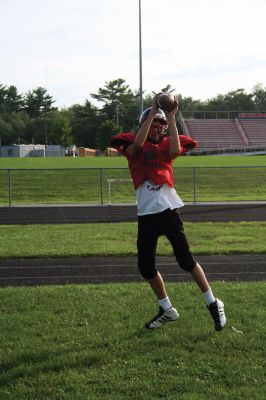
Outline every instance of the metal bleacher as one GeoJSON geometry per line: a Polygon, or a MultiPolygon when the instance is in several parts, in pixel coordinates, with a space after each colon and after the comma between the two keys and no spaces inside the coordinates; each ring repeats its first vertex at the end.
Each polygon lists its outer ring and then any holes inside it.
{"type": "Polygon", "coordinates": [[[228,151],[236,149],[241,150],[251,149],[253,148],[266,150],[266,119],[240,119],[236,117],[231,119],[214,119],[194,118],[182,119],[183,131],[188,135],[197,141],[199,145],[199,149],[213,151],[217,150],[228,151]]]}
{"type": "Polygon", "coordinates": [[[234,121],[221,119],[222,120],[213,120],[209,119],[203,120],[186,120],[185,122],[189,133],[191,137],[197,141],[200,145],[202,147],[210,149],[229,148],[243,146],[243,140],[240,134],[234,121]]]}
{"type": "Polygon", "coordinates": [[[245,133],[249,143],[249,146],[256,146],[254,147],[262,146],[266,147],[266,119],[248,120],[241,119],[239,122],[245,133]]]}

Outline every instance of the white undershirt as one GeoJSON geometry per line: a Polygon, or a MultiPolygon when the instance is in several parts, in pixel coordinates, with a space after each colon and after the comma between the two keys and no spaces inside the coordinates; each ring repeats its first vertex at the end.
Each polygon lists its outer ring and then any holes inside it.
{"type": "Polygon", "coordinates": [[[146,181],[136,189],[137,206],[138,210],[138,215],[140,216],[148,214],[153,214],[161,212],[169,208],[173,209],[182,207],[184,204],[181,198],[179,197],[174,188],[172,188],[167,184],[156,185],[150,181],[146,181]]]}

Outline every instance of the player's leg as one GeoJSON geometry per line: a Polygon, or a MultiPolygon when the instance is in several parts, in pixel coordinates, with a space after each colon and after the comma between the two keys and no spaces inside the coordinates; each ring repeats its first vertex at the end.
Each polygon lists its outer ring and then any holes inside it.
{"type": "Polygon", "coordinates": [[[162,277],[158,269],[156,275],[152,278],[150,279],[146,279],[149,284],[154,292],[158,299],[158,300],[162,300],[167,298],[167,294],[164,282],[162,277]]]}
{"type": "Polygon", "coordinates": [[[169,215],[167,223],[165,223],[165,233],[173,248],[176,259],[182,269],[191,273],[193,278],[202,292],[208,308],[214,321],[216,331],[221,330],[226,323],[226,318],[224,312],[224,304],[220,300],[215,298],[204,271],[197,261],[195,261],[191,253],[183,228],[183,223],[178,213],[172,213],[172,217],[169,215]]]}
{"type": "Polygon", "coordinates": [[[203,293],[204,293],[210,290],[210,287],[208,281],[204,272],[202,268],[199,264],[198,261],[195,266],[191,272],[191,274],[197,284],[203,293]]]}
{"type": "Polygon", "coordinates": [[[147,281],[154,292],[157,298],[159,306],[159,313],[150,321],[145,326],[149,329],[153,329],[158,328],[164,324],[164,323],[176,320],[179,316],[176,310],[173,308],[166,291],[165,285],[162,277],[159,271],[157,271],[155,264],[155,260],[158,237],[156,226],[156,216],[147,216],[143,217],[139,217],[138,224],[138,237],[137,241],[138,255],[138,267],[142,275],[147,281]]]}

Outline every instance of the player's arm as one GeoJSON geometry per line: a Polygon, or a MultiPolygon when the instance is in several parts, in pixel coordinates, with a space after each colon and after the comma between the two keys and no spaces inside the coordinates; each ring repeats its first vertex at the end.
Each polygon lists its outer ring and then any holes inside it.
{"type": "Polygon", "coordinates": [[[143,146],[147,138],[149,130],[155,115],[156,115],[158,108],[157,103],[157,99],[158,95],[156,95],[153,100],[152,107],[152,108],[147,118],[143,123],[140,128],[132,145],[128,146],[126,152],[131,156],[135,155],[143,146]]]}
{"type": "Polygon", "coordinates": [[[171,157],[171,158],[175,158],[176,156],[180,154],[181,147],[179,138],[178,129],[177,129],[175,116],[178,110],[178,101],[176,97],[176,106],[170,113],[169,111],[167,115],[168,123],[168,127],[170,134],[170,140],[169,153],[171,157]]]}

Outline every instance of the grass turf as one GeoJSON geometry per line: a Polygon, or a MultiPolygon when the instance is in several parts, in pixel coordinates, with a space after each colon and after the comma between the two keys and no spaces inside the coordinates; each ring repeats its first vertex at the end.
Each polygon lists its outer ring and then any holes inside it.
{"type": "MultiPolygon", "coordinates": [[[[167,284],[169,295],[181,314],[181,320],[155,332],[143,331],[142,325],[157,309],[147,285],[141,284],[69,286],[0,289],[1,355],[0,398],[7,400],[55,399],[66,400],[104,399],[113,400],[140,399],[223,400],[233,398],[237,400],[261,400],[265,398],[265,386],[264,375],[265,311],[262,305],[265,298],[265,283],[212,283],[216,295],[225,301],[228,324],[225,330],[218,334],[213,332],[212,323],[199,292],[193,284],[167,284]],[[232,331],[232,326],[236,327],[243,334],[232,331]]],[[[107,224],[112,231],[106,231],[106,224],[59,226],[1,226],[1,257],[40,256],[85,255],[110,254],[117,251],[127,254],[135,253],[135,240],[136,226],[132,224],[118,224],[123,238],[117,238],[116,224],[107,224]]],[[[194,252],[209,254],[228,252],[265,252],[265,223],[197,224],[186,223],[187,234],[194,252]]],[[[169,252],[169,246],[160,241],[158,251],[162,254],[169,252]]],[[[201,158],[189,157],[186,165],[197,163],[201,158]]],[[[219,162],[226,163],[230,158],[221,157],[219,162]]],[[[253,157],[248,157],[246,163],[253,161],[253,157]]],[[[209,158],[217,162],[218,158],[209,158]]]]}
{"type": "MultiPolygon", "coordinates": [[[[15,158],[11,157],[7,158],[0,158],[0,168],[74,168],[95,167],[93,168],[106,167],[110,168],[119,167],[127,167],[127,161],[125,157],[121,156],[119,157],[91,157],[87,158],[79,157],[43,158],[27,157],[29,158],[15,158]]],[[[174,166],[194,167],[201,166],[219,167],[222,166],[266,166],[266,155],[248,156],[243,155],[241,156],[193,156],[195,157],[188,156],[178,157],[174,162],[174,166]]]]}
{"type": "MultiPolygon", "coordinates": [[[[137,222],[127,223],[77,224],[49,225],[2,225],[0,233],[1,246],[0,251],[0,258],[63,257],[108,256],[127,256],[136,254],[137,222]]],[[[224,223],[220,222],[192,223],[186,222],[185,231],[193,253],[200,254],[266,253],[266,222],[236,222],[224,223]]],[[[157,255],[172,255],[172,249],[166,238],[162,237],[159,241],[157,255]]]]}
{"type": "MultiPolygon", "coordinates": [[[[1,183],[0,204],[9,204],[10,199],[13,204],[53,204],[67,203],[108,204],[108,179],[130,179],[130,175],[125,157],[95,157],[91,158],[50,158],[0,159],[0,168],[16,168],[11,171],[0,169],[0,179],[1,183]]],[[[266,189],[265,185],[266,173],[266,156],[208,156],[203,157],[179,157],[174,163],[174,169],[175,187],[185,202],[200,201],[221,201],[266,200],[266,189]],[[194,192],[194,180],[197,185],[194,192]]],[[[132,183],[123,181],[123,183],[112,183],[112,203],[119,202],[135,202],[135,195],[132,183]]]]}
{"type": "Polygon", "coordinates": [[[195,285],[190,283],[167,284],[169,295],[181,316],[179,320],[156,331],[146,331],[142,326],[157,310],[156,302],[146,284],[133,284],[83,285],[25,288],[0,288],[1,352],[0,398],[7,400],[31,400],[35,399],[72,400],[98,399],[105,400],[149,399],[216,400],[234,399],[239,400],[263,400],[265,395],[264,377],[265,309],[262,305],[266,287],[265,282],[257,283],[212,283],[214,293],[225,302],[228,324],[222,332],[214,333],[213,323],[199,291],[195,285]],[[232,331],[232,326],[243,333],[232,331]]]}

